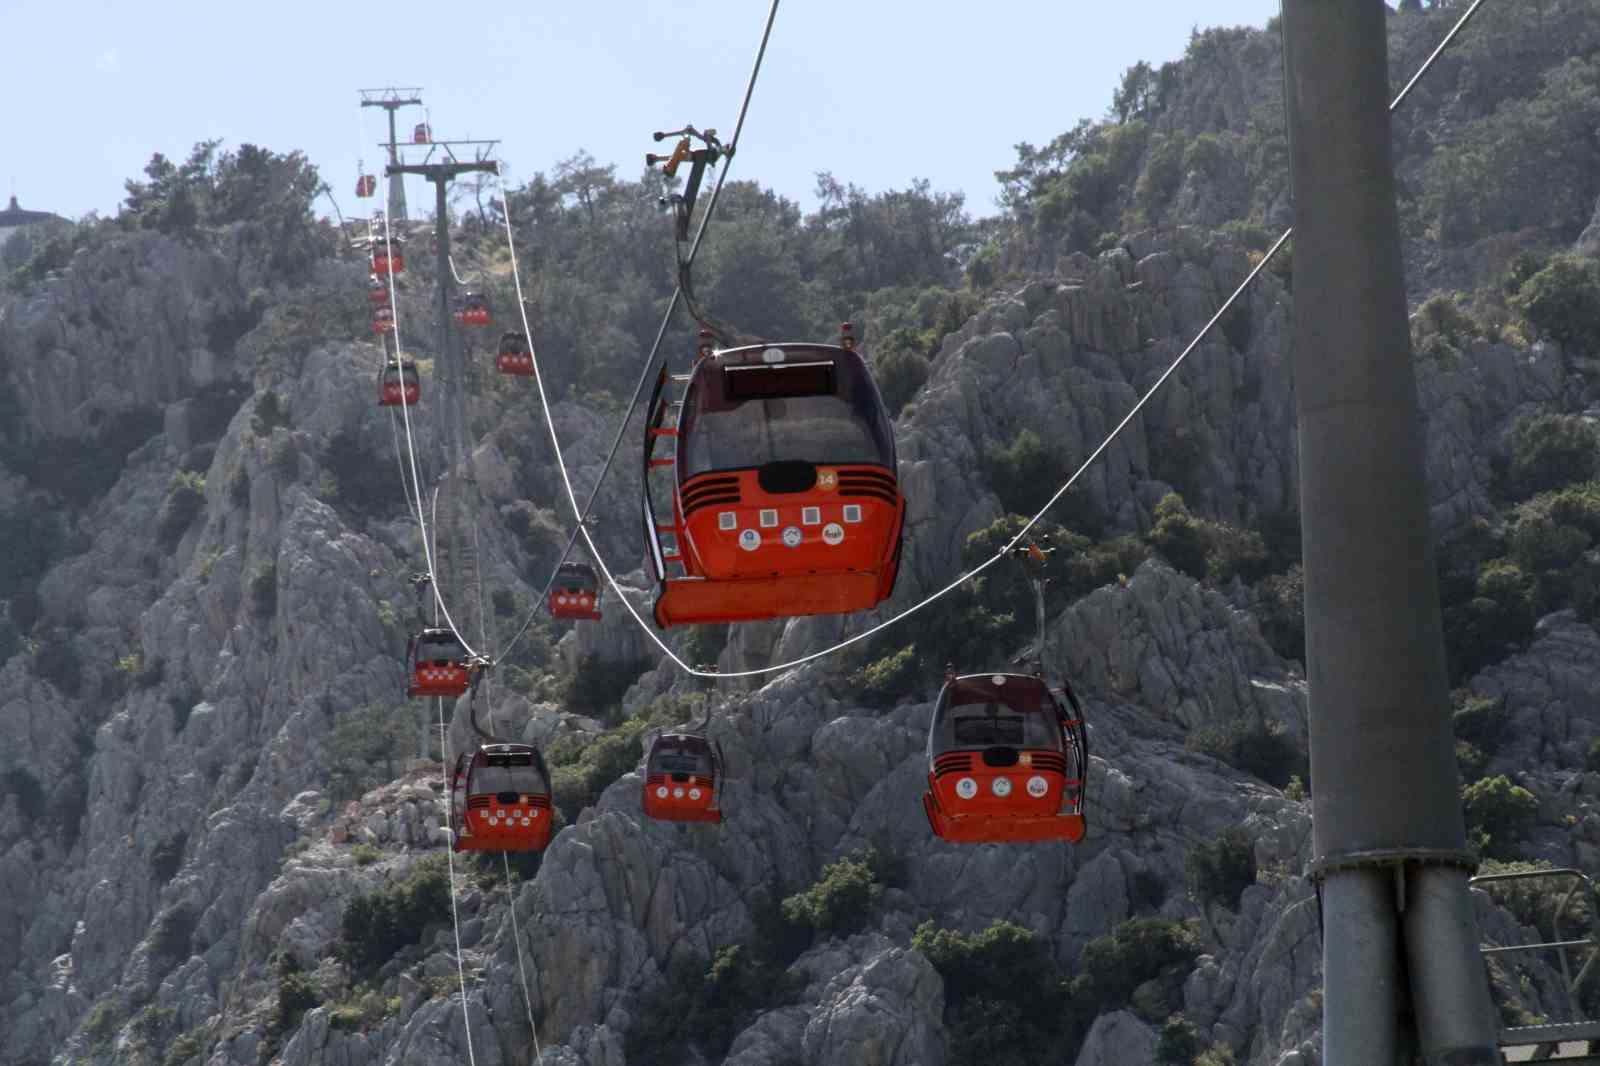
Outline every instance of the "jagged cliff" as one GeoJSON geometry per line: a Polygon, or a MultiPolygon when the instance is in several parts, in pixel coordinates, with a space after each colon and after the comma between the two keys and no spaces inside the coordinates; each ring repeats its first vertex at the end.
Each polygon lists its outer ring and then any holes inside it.
{"type": "MultiPolygon", "coordinates": [[[[431,707],[399,698],[422,546],[399,489],[390,416],[372,405],[378,349],[360,337],[364,264],[322,250],[264,258],[257,222],[215,215],[206,239],[167,223],[103,236],[6,295],[0,309],[6,451],[0,485],[12,554],[0,675],[0,1062],[322,1065],[459,1062],[532,1063],[536,1035],[545,1063],[934,1064],[975,1059],[1091,1064],[1207,1061],[1306,1066],[1319,1060],[1320,949],[1316,899],[1306,879],[1305,686],[1292,626],[1296,456],[1289,351],[1293,268],[1270,271],[1062,505],[1073,563],[1050,606],[1045,669],[1073,680],[1090,720],[1089,834],[1081,846],[957,847],[933,839],[920,809],[926,731],[944,653],[1000,664],[1029,640],[997,576],[865,646],[761,682],[705,689],[657,661],[621,610],[573,632],[540,621],[488,692],[500,728],[560,754],[557,791],[572,817],[540,862],[456,864],[460,951],[444,894],[439,731],[431,707]],[[722,826],[683,828],[644,820],[630,742],[695,715],[706,698],[730,768],[722,826]],[[1174,528],[1210,545],[1197,567],[1174,528]]],[[[881,352],[932,332],[896,423],[901,479],[910,502],[903,570],[893,601],[873,617],[792,620],[669,637],[686,658],[751,669],[815,650],[919,599],[971,565],[973,546],[1095,446],[1246,274],[1260,247],[1234,220],[1282,221],[1284,186],[1258,187],[1201,151],[1148,215],[1083,248],[1031,199],[982,279],[969,263],[964,290],[936,264],[895,283],[949,289],[933,318],[885,311],[880,290],[839,290],[881,352]]],[[[1490,854],[1593,868],[1600,840],[1596,635],[1587,598],[1540,592],[1539,624],[1472,660],[1464,769],[1480,782],[1511,774],[1535,803],[1511,824],[1478,817],[1490,854]]],[[[1587,412],[1600,350],[1515,329],[1470,328],[1419,310],[1417,332],[1432,522],[1441,540],[1515,538],[1531,493],[1507,496],[1530,414],[1587,412]]],[[[536,407],[523,395],[484,385],[468,407],[475,489],[462,497],[477,530],[487,623],[503,640],[541,589],[567,517],[536,407]]],[[[1206,35],[1143,118],[1159,136],[1251,127],[1275,78],[1273,34],[1206,35]]],[[[554,418],[582,495],[593,484],[621,407],[571,363],[554,418]]],[[[598,538],[644,608],[635,464],[623,462],[601,498],[598,538]]],[[[1503,1009],[1555,1015],[1566,1007],[1557,978],[1530,959],[1503,1009]]],[[[1528,940],[1530,915],[1480,898],[1486,936],[1528,940]]],[[[1466,276],[1465,255],[1424,260],[1417,231],[1411,265],[1432,279],[1466,276]]],[[[1466,612],[1506,602],[1477,572],[1466,612]]],[[[449,747],[467,744],[466,704],[447,710],[449,747]]],[[[1407,54],[1436,15],[1395,30],[1407,54]]],[[[561,353],[564,302],[544,321],[561,353]]]]}

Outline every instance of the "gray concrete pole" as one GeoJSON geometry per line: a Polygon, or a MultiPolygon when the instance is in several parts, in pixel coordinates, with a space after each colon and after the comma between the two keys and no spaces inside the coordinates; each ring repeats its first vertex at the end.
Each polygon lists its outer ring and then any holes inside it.
{"type": "Polygon", "coordinates": [[[1323,1012],[1324,1066],[1395,1066],[1400,1060],[1399,1004],[1403,996],[1399,957],[1399,927],[1392,906],[1392,875],[1383,870],[1357,870],[1325,886],[1323,904],[1324,942],[1324,973],[1323,1012]],[[1336,937],[1342,942],[1338,951],[1329,951],[1326,945],[1336,937]],[[1344,1019],[1348,1024],[1336,1024],[1334,1019],[1344,1019]]]}
{"type": "Polygon", "coordinates": [[[447,200],[449,178],[441,173],[433,179],[436,190],[436,211],[435,230],[438,307],[438,340],[435,358],[436,377],[439,382],[438,413],[444,432],[445,471],[449,471],[464,459],[464,437],[461,418],[463,379],[460,354],[453,325],[451,303],[453,275],[450,266],[450,239],[447,200]]]}
{"type": "Polygon", "coordinates": [[[1469,869],[1448,705],[1448,688],[1423,466],[1423,442],[1410,349],[1390,144],[1383,0],[1284,0],[1288,105],[1295,201],[1295,372],[1298,410],[1314,828],[1313,871],[1324,881],[1325,1066],[1369,1066],[1392,1061],[1399,1050],[1402,989],[1388,975],[1408,973],[1430,1062],[1448,1045],[1455,1064],[1495,1062],[1493,1027],[1464,877],[1433,878],[1434,868],[1469,869]],[[1423,915],[1408,914],[1404,942],[1413,952],[1401,969],[1400,911],[1408,894],[1423,915]],[[1373,973],[1375,943],[1387,940],[1392,960],[1373,973]],[[1479,976],[1442,981],[1443,971],[1465,965],[1479,976]],[[1374,1046],[1372,1031],[1392,1029],[1394,1046],[1374,1046]],[[1424,893],[1401,892],[1415,876],[1427,887],[1424,893]]]}

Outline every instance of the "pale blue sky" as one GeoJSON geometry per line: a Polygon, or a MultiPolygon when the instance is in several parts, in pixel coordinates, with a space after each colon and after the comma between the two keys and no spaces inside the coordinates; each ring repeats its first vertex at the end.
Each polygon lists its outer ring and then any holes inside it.
{"type": "MultiPolygon", "coordinates": [[[[651,130],[691,122],[730,134],[767,6],[766,0],[615,0],[563,5],[539,0],[468,5],[287,0],[246,6],[229,0],[124,2],[6,0],[0,16],[0,92],[7,128],[0,189],[14,188],[23,206],[76,217],[92,209],[112,214],[122,197],[122,185],[156,150],[180,158],[200,138],[304,151],[330,182],[349,215],[358,153],[377,166],[382,111],[366,110],[364,145],[356,89],[390,84],[421,87],[437,137],[499,138],[509,180],[517,184],[583,148],[627,178],[639,173],[651,130]]],[[[733,176],[755,179],[808,206],[818,169],[877,192],[926,176],[936,189],[965,191],[974,214],[994,211],[994,170],[1011,164],[1018,141],[1045,142],[1083,117],[1102,117],[1123,70],[1141,58],[1156,63],[1180,56],[1194,26],[1265,24],[1278,0],[1098,0],[922,0],[783,0],[733,176]]],[[[426,197],[421,186],[408,192],[413,205],[426,197]]]]}

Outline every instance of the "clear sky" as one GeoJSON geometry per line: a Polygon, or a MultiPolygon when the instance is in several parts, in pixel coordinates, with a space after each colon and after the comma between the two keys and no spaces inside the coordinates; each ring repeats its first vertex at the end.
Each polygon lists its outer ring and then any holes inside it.
{"type": "MultiPolygon", "coordinates": [[[[437,138],[497,138],[509,181],[517,184],[583,149],[630,179],[641,170],[651,130],[691,123],[730,135],[768,0],[602,0],[561,4],[538,0],[496,4],[307,2],[6,0],[0,13],[0,92],[7,128],[0,191],[17,193],[22,206],[77,217],[92,209],[110,215],[153,151],[180,158],[201,138],[306,152],[351,214],[358,154],[377,167],[383,111],[357,108],[357,88],[419,85],[437,138]]],[[[925,176],[938,190],[964,191],[975,215],[994,211],[994,170],[1011,165],[1019,141],[1043,143],[1084,117],[1103,117],[1122,72],[1140,58],[1155,63],[1180,57],[1195,26],[1265,24],[1278,0],[966,0],[783,0],[733,175],[758,180],[809,207],[818,170],[876,192],[925,176]]],[[[407,191],[413,205],[427,199],[421,184],[407,191]]]]}

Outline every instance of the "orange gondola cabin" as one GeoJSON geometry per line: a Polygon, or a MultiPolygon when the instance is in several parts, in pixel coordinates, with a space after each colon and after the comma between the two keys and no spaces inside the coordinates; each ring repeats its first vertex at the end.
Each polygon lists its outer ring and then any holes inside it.
{"type": "Polygon", "coordinates": [[[388,307],[392,304],[388,282],[374,274],[370,276],[367,285],[367,292],[369,304],[374,307],[388,307]]]}
{"type": "Polygon", "coordinates": [[[405,271],[403,244],[397,239],[386,239],[378,238],[373,241],[371,255],[371,269],[373,274],[380,275],[399,274],[405,271]]]}
{"type": "Polygon", "coordinates": [[[553,617],[576,620],[598,620],[602,619],[601,606],[601,590],[595,570],[587,563],[566,562],[562,564],[552,585],[549,596],[548,607],[553,617]]]}
{"type": "Polygon", "coordinates": [[[426,144],[431,143],[431,129],[427,123],[419,123],[414,126],[413,135],[413,144],[426,144]]]}
{"type": "Polygon", "coordinates": [[[645,523],[652,564],[661,586],[654,613],[658,626],[853,612],[871,608],[891,595],[898,569],[905,502],[898,485],[893,433],[877,388],[847,329],[838,346],[803,343],[763,344],[713,351],[706,345],[691,373],[682,379],[660,374],[650,408],[645,447],[645,523]],[[673,474],[670,517],[659,517],[653,502],[650,474],[659,469],[673,474]],[[664,394],[669,381],[685,381],[678,419],[669,416],[675,405],[664,394]],[[674,453],[658,456],[658,446],[670,438],[674,453]]]}
{"type": "Polygon", "coordinates": [[[950,677],[941,692],[930,727],[928,788],[923,797],[924,810],[936,836],[955,843],[1080,841],[1085,834],[1084,783],[1088,760],[1086,733],[1080,706],[1070,687],[1063,688],[1071,715],[1040,676],[1001,673],[950,677]]]}
{"type": "Polygon", "coordinates": [[[412,680],[408,690],[408,696],[456,698],[464,694],[470,685],[471,678],[468,663],[468,652],[453,632],[447,628],[429,628],[412,638],[408,646],[407,657],[411,664],[412,680]]]}
{"type": "Polygon", "coordinates": [[[680,822],[722,822],[720,791],[723,763],[719,745],[699,735],[690,733],[663,733],[653,741],[645,763],[645,782],[643,792],[643,812],[651,819],[680,822]]]}
{"type": "Polygon", "coordinates": [[[534,376],[533,356],[526,337],[521,332],[506,332],[501,335],[498,345],[496,362],[497,368],[501,374],[516,376],[534,376]]]}
{"type": "Polygon", "coordinates": [[[386,307],[374,308],[372,316],[372,327],[375,334],[393,333],[394,329],[394,316],[392,308],[386,307]]]}
{"type": "Polygon", "coordinates": [[[420,401],[420,379],[415,365],[410,359],[399,362],[390,360],[379,373],[379,406],[414,406],[420,401]]]}
{"type": "Polygon", "coordinates": [[[374,195],[376,188],[376,176],[371,174],[359,174],[356,186],[356,197],[361,198],[369,198],[374,195]]]}
{"type": "Polygon", "coordinates": [[[550,776],[539,749],[528,744],[494,743],[481,746],[475,753],[458,755],[452,775],[450,808],[453,850],[459,851],[541,851],[548,845],[553,828],[550,776]]]}
{"type": "Polygon", "coordinates": [[[458,325],[480,327],[490,326],[492,320],[488,300],[481,292],[468,291],[458,300],[453,312],[453,316],[458,325]]]}

